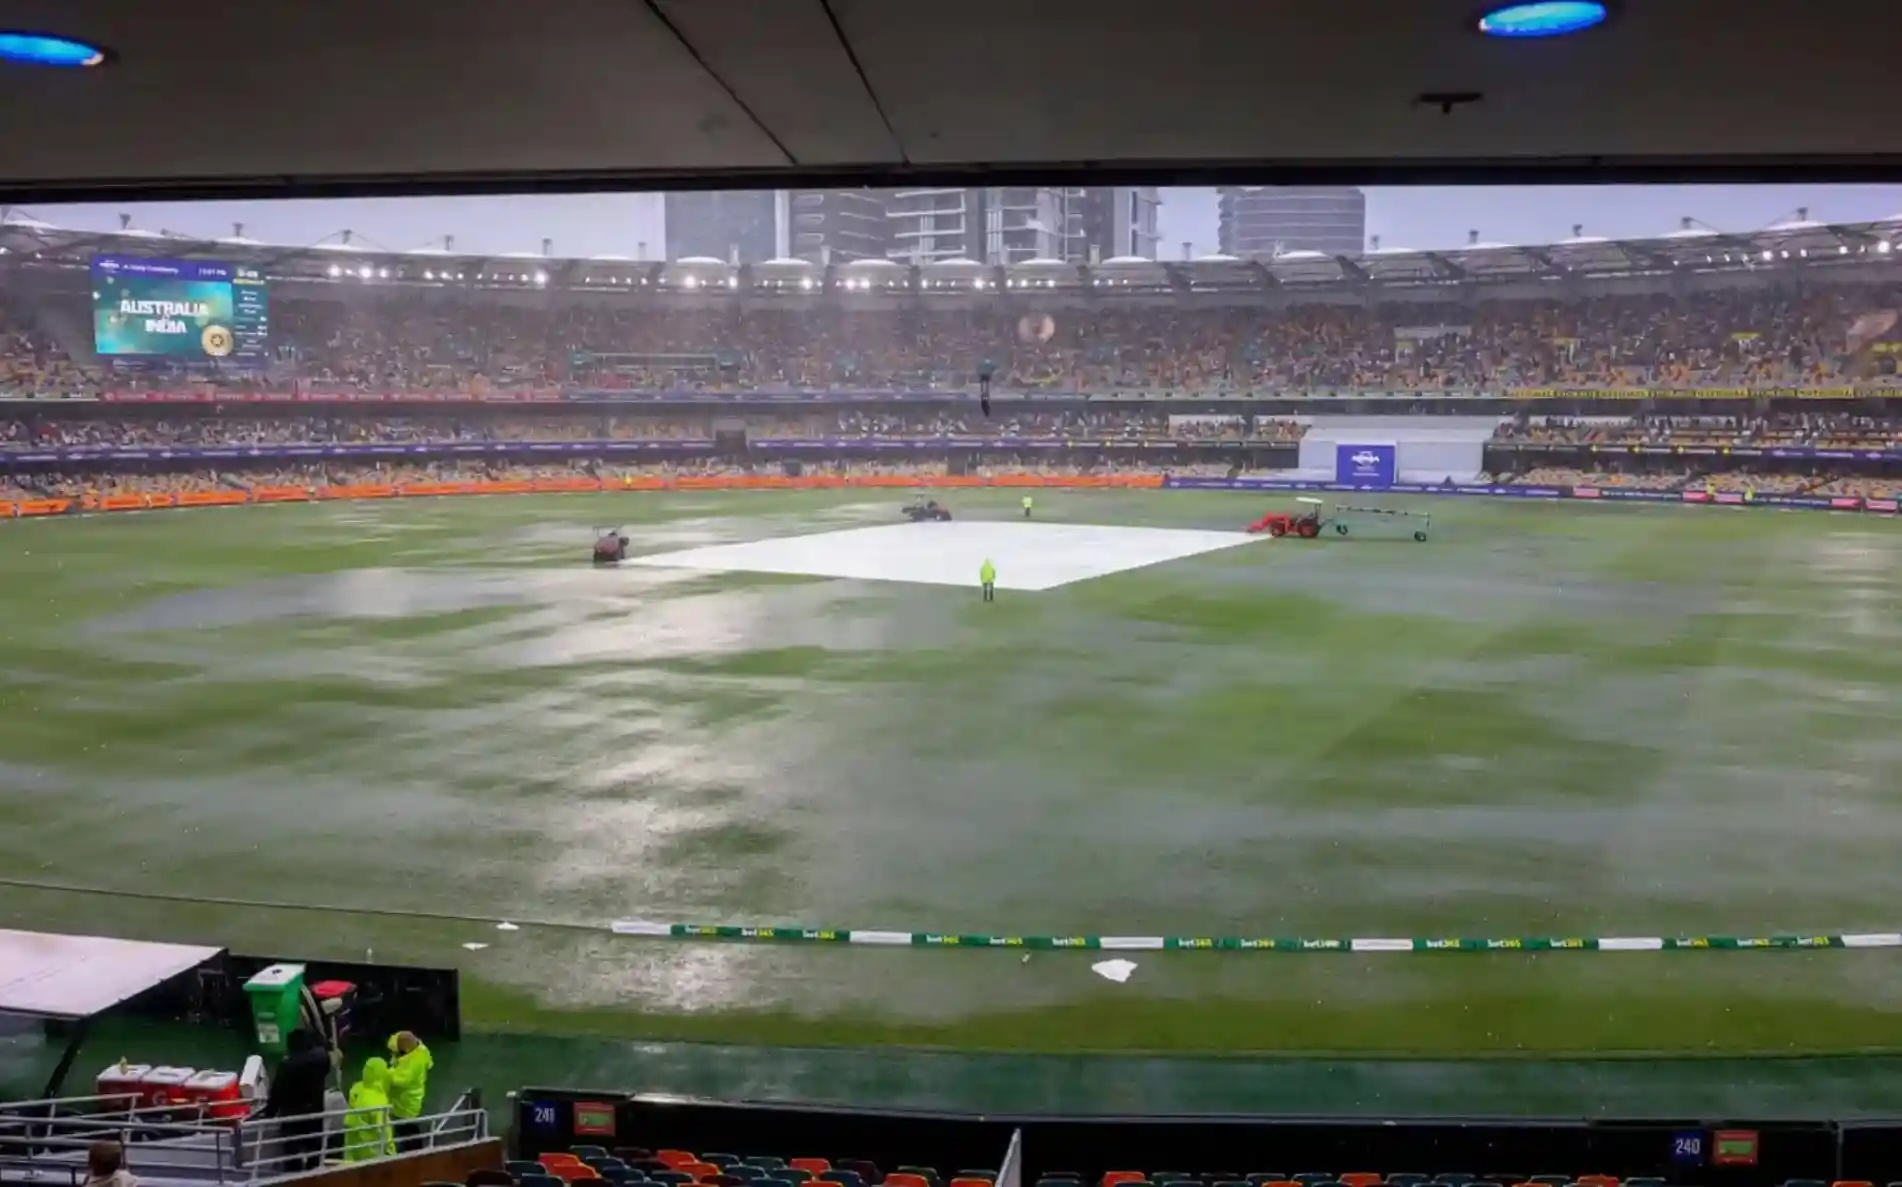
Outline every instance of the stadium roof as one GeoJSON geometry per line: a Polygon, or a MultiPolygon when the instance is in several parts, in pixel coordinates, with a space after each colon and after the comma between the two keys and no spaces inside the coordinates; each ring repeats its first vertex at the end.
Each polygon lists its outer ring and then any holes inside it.
{"type": "Polygon", "coordinates": [[[1677,227],[1643,239],[1613,239],[1576,233],[1553,244],[1506,245],[1477,241],[1444,252],[1385,247],[1354,257],[1299,250],[1260,260],[1213,253],[1178,262],[1119,257],[1088,265],[1035,257],[1003,268],[960,257],[918,264],[872,259],[825,267],[786,257],[747,267],[709,256],[692,256],[673,261],[637,261],[618,256],[573,258],[519,253],[459,253],[435,245],[392,252],[340,238],[306,247],[187,237],[133,229],[105,233],[65,229],[16,210],[0,223],[0,263],[82,268],[96,255],[118,253],[255,262],[278,280],[655,290],[758,287],[785,290],[900,291],[910,288],[936,293],[1015,288],[1180,292],[1386,285],[1435,285],[1762,270],[1769,268],[1822,269],[1845,264],[1895,266],[1902,277],[1902,220],[1833,224],[1808,219],[1806,211],[1756,231],[1726,232],[1685,219],[1677,227]]]}
{"type": "Polygon", "coordinates": [[[204,20],[140,0],[13,0],[9,25],[90,38],[115,51],[116,61],[94,70],[0,69],[0,109],[31,114],[28,133],[0,137],[0,197],[122,199],[165,186],[170,196],[511,189],[534,177],[545,187],[596,188],[852,183],[965,184],[980,172],[1191,184],[1198,180],[1461,180],[1460,169],[1559,177],[1763,177],[1802,168],[1865,178],[1902,171],[1902,124],[1879,115],[1902,107],[1902,73],[1892,69],[1891,6],[1870,0],[1691,0],[1623,4],[1605,26],[1554,44],[1480,39],[1469,0],[1196,0],[1122,5],[1105,21],[1102,0],[970,0],[951,6],[869,0],[571,0],[526,12],[516,0],[461,0],[438,13],[375,0],[233,5],[204,20]]]}

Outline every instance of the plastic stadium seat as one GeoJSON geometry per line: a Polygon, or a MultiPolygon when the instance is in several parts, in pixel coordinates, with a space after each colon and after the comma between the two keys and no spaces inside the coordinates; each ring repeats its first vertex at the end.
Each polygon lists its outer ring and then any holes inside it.
{"type": "Polygon", "coordinates": [[[1443,1187],[1465,1187],[1476,1179],[1476,1175],[1469,1173],[1442,1173],[1434,1175],[1432,1182],[1443,1187]]]}
{"type": "Polygon", "coordinates": [[[1573,1181],[1569,1175],[1542,1174],[1532,1176],[1524,1181],[1540,1185],[1540,1187],[1567,1187],[1573,1181]]]}
{"type": "Polygon", "coordinates": [[[610,1182],[597,1176],[593,1176],[585,1178],[570,1180],[570,1187],[614,1187],[610,1182]]]}
{"type": "Polygon", "coordinates": [[[766,1177],[771,1173],[761,1168],[743,1163],[737,1163],[723,1168],[723,1173],[728,1176],[735,1177],[750,1181],[766,1177]]]}
{"type": "Polygon", "coordinates": [[[730,1167],[738,1164],[740,1160],[737,1156],[729,1153],[719,1153],[709,1152],[700,1155],[700,1161],[708,1163],[724,1168],[730,1167]]]}
{"type": "Polygon", "coordinates": [[[565,1152],[549,1152],[539,1155],[537,1160],[542,1167],[547,1168],[562,1165],[580,1165],[579,1159],[571,1153],[565,1152]]]}
{"type": "Polygon", "coordinates": [[[682,1173],[691,1175],[695,1181],[706,1181],[720,1174],[722,1169],[715,1165],[696,1160],[692,1162],[679,1164],[674,1169],[682,1173]]]}
{"type": "Polygon", "coordinates": [[[1315,1184],[1331,1181],[1333,1177],[1331,1173],[1312,1172],[1296,1173],[1291,1177],[1294,1182],[1304,1185],[1315,1184]]]}
{"type": "Polygon", "coordinates": [[[1581,1187],[1618,1187],[1619,1181],[1615,1176],[1599,1175],[1587,1175],[1579,1177],[1576,1181],[1581,1187]]]}
{"type": "Polygon", "coordinates": [[[755,1179],[751,1181],[751,1187],[795,1187],[794,1181],[781,1177],[755,1179]]]}
{"type": "Polygon", "coordinates": [[[1790,1179],[1785,1181],[1784,1187],[1828,1187],[1827,1183],[1820,1179],[1790,1179]]]}
{"type": "Polygon", "coordinates": [[[837,1184],[841,1187],[865,1187],[864,1181],[858,1173],[847,1170],[828,1170],[818,1174],[815,1183],[820,1184],[828,1183],[837,1184]]]}
{"type": "Polygon", "coordinates": [[[598,1183],[602,1181],[592,1168],[580,1163],[566,1163],[549,1167],[549,1172],[564,1182],[572,1184],[581,1182],[598,1183]]]}
{"type": "MultiPolygon", "coordinates": [[[[942,1187],[942,1180],[935,1168],[919,1166],[899,1166],[898,1173],[918,1176],[926,1180],[931,1187],[942,1187]]],[[[1040,1177],[1044,1179],[1061,1178],[1078,1179],[1074,1172],[1046,1172],[1040,1177]]]]}
{"type": "Polygon", "coordinates": [[[676,1169],[650,1172],[648,1178],[657,1183],[665,1184],[669,1187],[679,1187],[694,1181],[693,1176],[676,1169]]]}
{"type": "Polygon", "coordinates": [[[883,1180],[884,1174],[876,1164],[868,1160],[847,1158],[836,1160],[833,1165],[835,1169],[851,1171],[859,1175],[865,1184],[876,1184],[883,1180]]]}
{"type": "Polygon", "coordinates": [[[787,1167],[776,1168],[772,1173],[777,1177],[786,1181],[797,1184],[807,1183],[813,1180],[814,1176],[811,1172],[801,1168],[787,1167]]]}
{"type": "Polygon", "coordinates": [[[652,1158],[652,1151],[648,1148],[625,1146],[613,1148],[612,1154],[630,1164],[652,1158]]]}
{"type": "Polygon", "coordinates": [[[672,1166],[652,1157],[644,1159],[630,1161],[630,1165],[634,1169],[649,1175],[657,1172],[671,1170],[672,1166]]]}
{"type": "Polygon", "coordinates": [[[532,1174],[527,1174],[520,1176],[516,1180],[518,1187],[562,1187],[562,1180],[545,1172],[532,1174]]]}
{"type": "Polygon", "coordinates": [[[765,1169],[781,1169],[787,1165],[783,1158],[776,1156],[749,1156],[742,1160],[744,1164],[756,1166],[765,1169]]]}
{"type": "Polygon", "coordinates": [[[788,1167],[807,1170],[816,1176],[822,1176],[827,1172],[833,1169],[829,1160],[822,1158],[794,1158],[788,1161],[788,1167]]]}
{"type": "Polygon", "coordinates": [[[1412,1173],[1394,1173],[1386,1176],[1385,1182],[1391,1187],[1417,1187],[1430,1181],[1430,1177],[1424,1174],[1412,1173]]]}
{"type": "Polygon", "coordinates": [[[605,1158],[609,1156],[607,1149],[603,1147],[594,1145],[576,1145],[571,1147],[569,1152],[585,1163],[596,1158],[605,1158]]]}
{"type": "Polygon", "coordinates": [[[1287,1176],[1280,1172],[1265,1172],[1259,1171],[1250,1173],[1243,1177],[1254,1187],[1261,1187],[1265,1184],[1272,1183],[1278,1183],[1287,1181],[1287,1176]]]}
{"type": "Polygon", "coordinates": [[[537,1161],[523,1160],[511,1160],[504,1163],[504,1171],[513,1178],[523,1175],[534,1175],[543,1173],[543,1164],[537,1161]]]}
{"type": "Polygon", "coordinates": [[[1358,1172],[1352,1172],[1339,1175],[1337,1180],[1346,1187],[1380,1187],[1383,1181],[1382,1176],[1376,1173],[1358,1172]]]}
{"type": "Polygon", "coordinates": [[[614,1184],[625,1184],[643,1180],[645,1177],[623,1164],[617,1163],[612,1163],[595,1168],[600,1177],[614,1184]]]}
{"type": "Polygon", "coordinates": [[[514,1187],[514,1175],[507,1169],[479,1168],[470,1172],[464,1181],[464,1187],[514,1187]]]}
{"type": "MultiPolygon", "coordinates": [[[[1145,1173],[1140,1171],[1112,1171],[1106,1173],[1101,1180],[1101,1187],[1122,1187],[1126,1184],[1147,1182],[1145,1173]]],[[[961,1180],[954,1180],[955,1184],[961,1180]]]]}
{"type": "Polygon", "coordinates": [[[1838,1180],[1833,1183],[1831,1187],[1874,1187],[1873,1182],[1866,1180],[1838,1180]]]}
{"type": "Polygon", "coordinates": [[[960,1176],[952,1179],[947,1187],[993,1187],[993,1180],[964,1177],[960,1176]]]}
{"type": "MultiPolygon", "coordinates": [[[[888,1175],[883,1182],[883,1187],[930,1187],[929,1181],[920,1175],[900,1171],[888,1175]]],[[[1064,1181],[1045,1178],[1038,1179],[1039,1185],[1059,1183],[1064,1181]]]]}
{"type": "Polygon", "coordinates": [[[1212,1187],[1251,1187],[1245,1180],[1238,1180],[1222,1179],[1215,1182],[1212,1187]]]}
{"type": "Polygon", "coordinates": [[[687,1151],[675,1149],[660,1149],[655,1156],[657,1160],[671,1167],[676,1167],[682,1164],[699,1162],[697,1155],[687,1151]]]}

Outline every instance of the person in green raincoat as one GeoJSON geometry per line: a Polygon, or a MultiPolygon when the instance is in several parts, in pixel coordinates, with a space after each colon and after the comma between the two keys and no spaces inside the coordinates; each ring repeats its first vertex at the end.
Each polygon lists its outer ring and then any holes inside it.
{"type": "Polygon", "coordinates": [[[344,1119],[344,1161],[349,1162],[366,1161],[396,1153],[390,1105],[390,1066],[381,1057],[371,1057],[365,1061],[361,1078],[350,1088],[348,1095],[349,1110],[344,1119]]]}

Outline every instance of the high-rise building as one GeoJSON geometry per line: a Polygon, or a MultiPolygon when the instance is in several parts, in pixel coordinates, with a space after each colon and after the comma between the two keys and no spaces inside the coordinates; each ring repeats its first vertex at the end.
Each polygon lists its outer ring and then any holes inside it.
{"type": "Polygon", "coordinates": [[[892,191],[887,209],[891,239],[887,257],[908,263],[930,263],[958,257],[987,262],[984,189],[970,188],[911,188],[892,191]]]}
{"type": "Polygon", "coordinates": [[[757,264],[784,254],[783,216],[785,203],[781,194],[770,191],[714,191],[667,193],[664,200],[664,230],[668,260],[708,256],[732,263],[757,264]]]}
{"type": "Polygon", "coordinates": [[[1066,225],[1066,259],[1075,262],[1099,261],[1121,257],[1157,258],[1159,243],[1158,228],[1159,192],[1156,187],[1090,187],[1069,191],[1071,213],[1066,225]]]}
{"type": "Polygon", "coordinates": [[[869,258],[888,258],[893,241],[893,225],[887,213],[892,191],[861,189],[792,190],[789,192],[787,254],[819,264],[841,264],[869,258]]]}
{"type": "Polygon", "coordinates": [[[1366,230],[1366,205],[1364,192],[1355,187],[1221,187],[1219,191],[1219,240],[1221,252],[1245,258],[1269,258],[1289,251],[1317,251],[1332,255],[1358,256],[1362,253],[1366,230]]]}
{"type": "Polygon", "coordinates": [[[1071,191],[1045,187],[988,187],[984,188],[924,188],[893,191],[889,209],[892,238],[888,258],[907,262],[928,263],[955,258],[968,258],[988,264],[1017,264],[1033,259],[1066,259],[1069,250],[1068,229],[1071,224],[1071,191]]]}

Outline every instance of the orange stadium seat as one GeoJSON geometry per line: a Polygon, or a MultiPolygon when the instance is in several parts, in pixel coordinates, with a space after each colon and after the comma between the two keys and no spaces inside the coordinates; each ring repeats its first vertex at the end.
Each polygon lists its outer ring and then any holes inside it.
{"type": "Polygon", "coordinates": [[[686,1151],[675,1149],[661,1149],[655,1155],[656,1159],[672,1167],[677,1168],[684,1164],[699,1162],[697,1155],[686,1151]]]}

